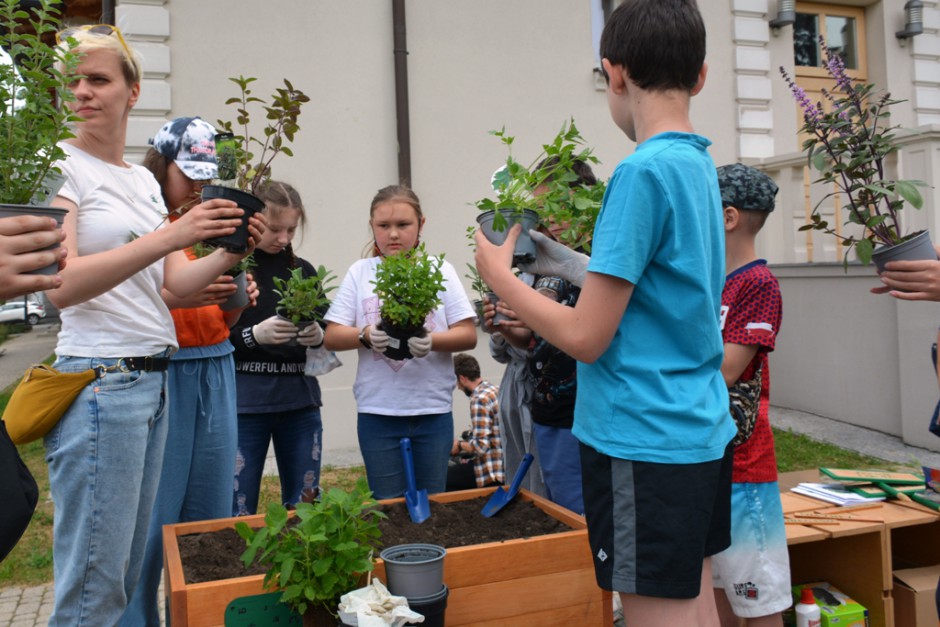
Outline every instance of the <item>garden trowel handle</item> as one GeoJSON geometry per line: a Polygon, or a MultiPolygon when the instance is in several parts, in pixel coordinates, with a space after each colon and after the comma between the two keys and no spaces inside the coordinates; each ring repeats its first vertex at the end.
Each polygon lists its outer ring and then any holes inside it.
{"type": "Polygon", "coordinates": [[[534,459],[533,455],[530,453],[526,453],[513,479],[509,489],[509,494],[513,495],[517,493],[526,474],[534,459]]]}
{"type": "Polygon", "coordinates": [[[407,490],[412,493],[416,493],[416,482],[414,470],[412,447],[410,438],[405,437],[400,439],[400,446],[404,463],[403,463],[406,481],[407,490]]]}

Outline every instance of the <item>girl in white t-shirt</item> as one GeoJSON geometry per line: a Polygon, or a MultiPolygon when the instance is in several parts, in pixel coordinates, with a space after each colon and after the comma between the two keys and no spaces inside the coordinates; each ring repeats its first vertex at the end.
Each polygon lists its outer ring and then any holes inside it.
{"type": "Polygon", "coordinates": [[[413,249],[418,244],[425,221],[418,197],[405,186],[389,186],[380,190],[372,201],[369,222],[374,237],[373,256],[355,262],[348,271],[325,317],[327,323],[325,346],[331,350],[359,350],[357,374],[353,389],[358,407],[358,436],[370,488],[378,499],[401,497],[406,488],[400,444],[401,438],[408,437],[412,440],[417,488],[433,493],[445,491],[448,459],[453,440],[452,396],[456,380],[451,353],[469,350],[476,346],[475,314],[453,266],[445,261],[441,264],[446,284],[440,294],[443,303],[425,320],[426,337],[409,339],[408,345],[414,359],[392,360],[383,355],[390,339],[377,325],[380,319],[379,302],[372,283],[379,265],[385,257],[413,249]]]}

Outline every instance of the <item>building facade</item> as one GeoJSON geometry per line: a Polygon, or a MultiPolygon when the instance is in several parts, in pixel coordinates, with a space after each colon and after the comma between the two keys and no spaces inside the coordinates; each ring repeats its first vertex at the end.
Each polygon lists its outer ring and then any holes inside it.
{"type": "MultiPolygon", "coordinates": [[[[597,72],[597,43],[605,14],[617,0],[345,0],[339,3],[322,0],[119,0],[115,20],[144,58],[145,79],[129,131],[129,159],[143,154],[148,139],[168,117],[197,114],[212,122],[235,117],[224,101],[238,92],[228,77],[257,76],[255,95],[265,98],[286,78],[312,98],[301,116],[294,157],[275,161],[275,176],[296,185],[304,198],[310,222],[298,246],[301,255],[342,275],[369,242],[368,209],[374,192],[407,172],[428,216],[424,239],[432,253],[444,252],[459,271],[473,258],[464,233],[476,221],[473,201],[488,194],[491,173],[505,160],[505,147],[487,131],[504,128],[516,138],[513,154],[525,163],[572,117],[602,163],[596,170],[605,178],[634,147],[609,119],[603,81],[597,72]]],[[[819,50],[813,47],[817,33],[844,52],[852,73],[906,101],[892,107],[892,121],[907,129],[896,163],[899,177],[926,180],[924,210],[906,212],[911,225],[939,233],[933,181],[940,180],[940,15],[936,0],[923,1],[923,34],[903,40],[895,35],[907,25],[903,0],[834,0],[830,3],[795,2],[796,23],[774,28],[769,24],[785,6],[780,0],[699,0],[708,32],[708,75],[705,88],[692,102],[695,129],[712,140],[716,164],[743,161],[767,171],[779,183],[778,207],[759,238],[759,248],[781,278],[786,316],[773,360],[773,404],[818,414],[900,436],[908,443],[940,450],[940,442],[925,430],[938,390],[929,355],[940,319],[937,303],[905,303],[867,292],[878,281],[872,268],[842,265],[842,252],[831,238],[799,231],[815,193],[799,149],[797,109],[778,68],[783,67],[810,91],[820,86],[819,50]]],[[[328,446],[355,446],[355,407],[351,392],[356,357],[340,355],[347,364],[323,380],[328,446]]],[[[485,336],[475,353],[492,379],[500,367],[487,359],[485,336]]],[[[454,403],[459,428],[464,402],[454,403]]]]}

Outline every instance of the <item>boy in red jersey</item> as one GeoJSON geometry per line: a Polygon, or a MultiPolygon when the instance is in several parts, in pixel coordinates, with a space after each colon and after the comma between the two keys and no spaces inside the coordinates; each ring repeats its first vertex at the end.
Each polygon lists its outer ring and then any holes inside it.
{"type": "Polygon", "coordinates": [[[778,485],[773,436],[768,416],[770,381],[768,353],[773,350],[782,315],[781,299],[778,281],[755,251],[756,236],[774,207],[774,197],[778,188],[769,176],[753,168],[737,163],[717,168],[722,200],[726,238],[726,281],[721,298],[721,322],[725,355],[721,370],[729,388],[759,376],[761,381],[757,420],[750,437],[736,446],[733,463],[731,547],[712,557],[716,600],[722,625],[737,625],[738,617],[744,617],[749,627],[782,627],[781,612],[791,604],[789,564],[784,523],[778,485]]]}

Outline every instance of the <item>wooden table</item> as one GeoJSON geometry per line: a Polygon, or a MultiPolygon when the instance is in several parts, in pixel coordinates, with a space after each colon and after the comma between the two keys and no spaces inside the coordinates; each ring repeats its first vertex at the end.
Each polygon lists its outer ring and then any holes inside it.
{"type": "Polygon", "coordinates": [[[893,570],[940,563],[940,514],[915,503],[883,502],[874,507],[866,506],[863,510],[837,506],[799,494],[785,492],[780,495],[786,519],[804,521],[799,524],[786,524],[791,566],[791,580],[793,584],[827,581],[866,607],[872,627],[894,627],[893,588],[893,570]]]}

